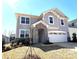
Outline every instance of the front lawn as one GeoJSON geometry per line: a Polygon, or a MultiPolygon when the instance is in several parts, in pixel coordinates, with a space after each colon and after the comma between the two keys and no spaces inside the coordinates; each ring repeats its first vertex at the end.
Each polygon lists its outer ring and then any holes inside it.
{"type": "MultiPolygon", "coordinates": [[[[64,48],[60,48],[56,50],[53,50],[54,46],[53,49],[51,46],[51,50],[47,51],[44,51],[43,49],[36,47],[33,47],[32,50],[32,53],[37,55],[42,59],[77,59],[77,52],[70,50],[72,49],[64,48]],[[34,51],[33,49],[34,48],[34,51]]],[[[26,56],[27,56],[26,53],[27,50],[29,46],[22,46],[24,47],[19,47],[15,49],[9,50],[11,51],[3,52],[2,55],[2,59],[23,59],[25,55],[26,56]]],[[[29,50],[27,54],[31,51],[29,50]]],[[[49,46],[46,47],[49,48],[49,46]]],[[[45,49],[46,49],[46,48],[45,47],[45,49]]]]}

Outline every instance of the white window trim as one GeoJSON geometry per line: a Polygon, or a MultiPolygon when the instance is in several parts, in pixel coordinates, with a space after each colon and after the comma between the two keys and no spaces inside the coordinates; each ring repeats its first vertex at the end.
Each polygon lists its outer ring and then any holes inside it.
{"type": "MultiPolygon", "coordinates": [[[[20,37],[21,31],[21,30],[28,31],[29,32],[29,36],[30,36],[30,29],[19,29],[19,38],[22,38],[20,37]]],[[[25,37],[24,36],[24,38],[25,38],[25,37]]]]}
{"type": "Polygon", "coordinates": [[[49,15],[48,18],[48,23],[52,25],[54,24],[54,17],[51,15],[49,15]],[[53,19],[53,23],[50,23],[50,21],[49,17],[52,17],[53,19]]]}
{"type": "Polygon", "coordinates": [[[64,21],[64,25],[61,24],[61,20],[65,21],[63,20],[65,19],[61,18],[60,21],[60,26],[64,26],[65,26],[65,22],[64,21]]]}
{"type": "Polygon", "coordinates": [[[43,19],[44,21],[45,15],[46,13],[51,12],[53,11],[47,11],[43,13],[42,21],[43,19]]]}
{"type": "Polygon", "coordinates": [[[28,16],[20,16],[20,24],[23,25],[30,25],[30,17],[28,16]],[[29,18],[29,24],[23,23],[25,24],[21,23],[21,17],[29,18]]]}

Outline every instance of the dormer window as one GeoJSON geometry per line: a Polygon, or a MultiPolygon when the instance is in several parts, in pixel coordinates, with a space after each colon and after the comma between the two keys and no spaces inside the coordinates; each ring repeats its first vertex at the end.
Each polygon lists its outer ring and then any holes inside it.
{"type": "Polygon", "coordinates": [[[61,21],[61,25],[64,25],[64,22],[62,18],[61,21]]]}
{"type": "Polygon", "coordinates": [[[24,24],[29,24],[29,18],[27,17],[23,17],[23,16],[20,18],[21,22],[19,23],[24,24]]]}
{"type": "Polygon", "coordinates": [[[54,19],[53,16],[49,16],[48,19],[49,23],[52,24],[54,23],[54,19]]]}

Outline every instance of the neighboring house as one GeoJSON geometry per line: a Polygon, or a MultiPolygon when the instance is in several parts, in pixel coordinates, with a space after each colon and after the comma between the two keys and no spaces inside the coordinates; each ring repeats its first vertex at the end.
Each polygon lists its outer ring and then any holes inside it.
{"type": "Polygon", "coordinates": [[[61,11],[56,8],[54,8],[49,10],[48,10],[44,12],[39,16],[30,15],[28,14],[24,14],[16,13],[16,18],[17,18],[16,22],[17,20],[16,34],[16,38],[26,38],[27,37],[32,38],[33,43],[43,43],[49,40],[51,42],[67,42],[68,32],[69,34],[68,27],[68,17],[64,15],[61,11]]]}
{"type": "Polygon", "coordinates": [[[10,37],[10,41],[16,40],[15,39],[15,34],[11,34],[10,37]]]}
{"type": "Polygon", "coordinates": [[[77,19],[75,19],[73,20],[68,22],[68,26],[72,28],[77,28],[77,19]]]}
{"type": "Polygon", "coordinates": [[[6,42],[4,43],[9,43],[10,42],[10,38],[5,35],[2,35],[2,41],[6,42]]]}
{"type": "MultiPolygon", "coordinates": [[[[71,21],[70,20],[68,24],[69,28],[70,39],[73,40],[72,36],[74,36],[71,34],[76,33],[77,34],[77,19],[75,19],[71,21]]],[[[78,35],[76,35],[76,36],[77,36],[78,35]]]]}

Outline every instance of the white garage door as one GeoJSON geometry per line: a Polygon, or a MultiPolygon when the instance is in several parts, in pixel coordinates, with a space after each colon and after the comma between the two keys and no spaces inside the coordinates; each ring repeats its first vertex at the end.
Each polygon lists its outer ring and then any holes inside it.
{"type": "Polygon", "coordinates": [[[63,31],[50,31],[49,33],[48,31],[49,42],[67,42],[67,33],[63,31]]]}

